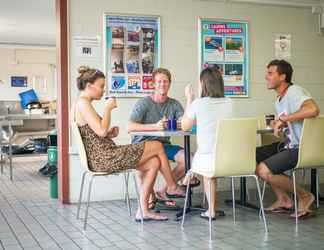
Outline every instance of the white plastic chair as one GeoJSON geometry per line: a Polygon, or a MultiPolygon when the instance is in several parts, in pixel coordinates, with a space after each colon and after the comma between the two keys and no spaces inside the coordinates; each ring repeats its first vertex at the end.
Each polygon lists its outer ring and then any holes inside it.
{"type": "Polygon", "coordinates": [[[91,176],[89,183],[88,189],[87,202],[85,213],[84,224],[84,230],[86,230],[88,214],[88,210],[89,210],[91,190],[94,177],[100,176],[104,176],[124,174],[126,191],[125,198],[127,202],[129,213],[131,216],[131,209],[128,190],[128,174],[132,174],[133,176],[137,197],[138,205],[140,209],[141,215],[141,223],[143,226],[143,211],[141,206],[139,196],[139,192],[136,177],[136,171],[137,170],[133,169],[112,174],[107,172],[95,172],[90,169],[88,165],[88,161],[85,149],[83,142],[77,123],[73,120],[71,123],[72,130],[74,134],[81,164],[84,170],[82,177],[79,197],[78,204],[77,215],[77,219],[79,219],[81,204],[83,193],[85,178],[87,174],[91,176]]]}
{"type": "MultiPolygon", "coordinates": [[[[303,125],[300,141],[299,147],[298,162],[296,166],[292,172],[294,187],[294,198],[295,214],[296,218],[295,221],[297,230],[298,224],[298,218],[297,216],[298,212],[297,203],[296,186],[296,182],[295,171],[302,169],[315,169],[324,167],[324,116],[320,116],[318,117],[304,120],[303,125]]],[[[319,184],[318,177],[318,172],[317,170],[316,187],[316,196],[317,206],[319,206],[319,199],[318,188],[319,184]]]]}
{"type": "MultiPolygon", "coordinates": [[[[260,188],[257,176],[255,175],[256,161],[256,141],[257,119],[246,119],[232,119],[220,120],[217,125],[215,144],[213,152],[210,156],[210,166],[198,166],[193,165],[192,169],[188,173],[189,179],[193,173],[195,173],[203,176],[209,178],[208,185],[208,191],[209,199],[211,194],[211,185],[210,178],[219,177],[231,177],[232,186],[233,212],[233,218],[235,223],[235,208],[234,185],[234,177],[253,177],[256,182],[264,226],[266,232],[268,231],[267,224],[263,208],[260,188]]],[[[187,202],[189,186],[188,184],[186,192],[186,196],[181,226],[183,230],[184,228],[185,214],[187,202]]],[[[212,235],[212,225],[211,214],[209,220],[209,236],[210,242],[212,235]]]]}

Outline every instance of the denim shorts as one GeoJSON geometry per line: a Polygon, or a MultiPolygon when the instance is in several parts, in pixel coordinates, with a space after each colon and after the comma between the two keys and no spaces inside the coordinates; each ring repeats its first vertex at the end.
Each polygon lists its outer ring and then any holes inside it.
{"type": "Polygon", "coordinates": [[[177,145],[167,144],[163,144],[164,150],[166,154],[168,159],[172,161],[175,161],[174,156],[175,158],[175,156],[179,151],[183,149],[181,146],[177,145]]]}

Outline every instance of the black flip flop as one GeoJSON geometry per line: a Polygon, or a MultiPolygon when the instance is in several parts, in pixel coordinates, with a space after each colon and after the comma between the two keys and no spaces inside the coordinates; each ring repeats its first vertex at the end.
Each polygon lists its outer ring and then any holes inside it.
{"type": "MultiPolygon", "coordinates": [[[[159,221],[159,222],[163,221],[167,221],[169,219],[167,218],[163,218],[165,219],[159,218],[161,219],[156,218],[144,217],[143,220],[144,222],[151,221],[159,221]]],[[[143,221],[139,218],[135,218],[135,222],[140,222],[143,221]]]]}
{"type": "Polygon", "coordinates": [[[294,210],[291,208],[281,207],[277,207],[279,208],[276,208],[268,210],[265,210],[263,211],[267,214],[276,213],[290,213],[294,210]]]}
{"type": "Polygon", "coordinates": [[[179,194],[170,194],[166,192],[166,196],[169,198],[174,198],[172,199],[177,198],[185,198],[185,197],[184,193],[183,195],[179,194]]]}
{"type": "MultiPolygon", "coordinates": [[[[316,213],[312,211],[304,211],[306,212],[298,216],[299,221],[300,220],[303,220],[317,216],[316,215],[316,213]]],[[[290,215],[291,218],[294,219],[295,219],[295,214],[290,215]]]]}

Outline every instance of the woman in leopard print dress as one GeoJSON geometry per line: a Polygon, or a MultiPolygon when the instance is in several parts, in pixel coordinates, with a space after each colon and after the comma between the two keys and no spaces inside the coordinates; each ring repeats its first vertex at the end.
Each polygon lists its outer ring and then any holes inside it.
{"type": "MultiPolygon", "coordinates": [[[[168,186],[167,192],[173,195],[184,196],[184,192],[176,183],[172,175],[170,166],[161,143],[157,141],[148,141],[136,144],[123,145],[121,146],[115,144],[112,139],[118,135],[119,127],[110,127],[111,117],[111,111],[117,107],[116,98],[109,98],[106,103],[103,116],[101,118],[92,105],[92,100],[100,100],[104,94],[105,82],[105,76],[101,71],[82,66],[79,69],[79,76],[77,79],[77,84],[80,94],[74,109],[76,121],[80,131],[87,155],[89,167],[94,171],[103,171],[111,173],[122,171],[128,169],[136,169],[140,172],[142,189],[141,187],[140,201],[143,209],[143,215],[145,220],[167,220],[166,216],[161,214],[152,212],[148,207],[149,196],[153,191],[153,187],[158,171],[160,171],[165,179],[168,186]]],[[[138,210],[136,220],[140,219],[140,211],[138,210]]]]}

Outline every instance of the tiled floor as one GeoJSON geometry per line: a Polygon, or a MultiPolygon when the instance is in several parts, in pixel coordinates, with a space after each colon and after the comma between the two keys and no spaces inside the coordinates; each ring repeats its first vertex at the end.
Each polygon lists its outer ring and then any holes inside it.
{"type": "MultiPolygon", "coordinates": [[[[37,174],[37,170],[42,162],[15,162],[14,177],[13,183],[8,178],[8,169],[0,178],[0,249],[111,249],[189,249],[317,249],[324,249],[324,204],[317,212],[317,217],[300,222],[299,232],[295,233],[294,221],[286,215],[268,215],[269,229],[268,235],[264,234],[263,225],[256,211],[237,208],[237,222],[233,225],[231,208],[224,206],[223,200],[228,194],[220,194],[218,199],[221,208],[225,210],[227,216],[219,219],[213,223],[213,242],[209,246],[207,221],[200,219],[198,215],[187,218],[184,233],[180,229],[180,223],[173,220],[174,212],[170,213],[171,221],[158,223],[146,222],[143,229],[140,225],[129,218],[125,203],[121,201],[98,202],[91,204],[87,232],[82,231],[82,221],[76,220],[76,205],[61,205],[55,200],[49,200],[48,180],[37,174]]],[[[131,206],[136,207],[135,200],[131,206]]],[[[197,201],[202,197],[195,197],[197,201]]]]}

